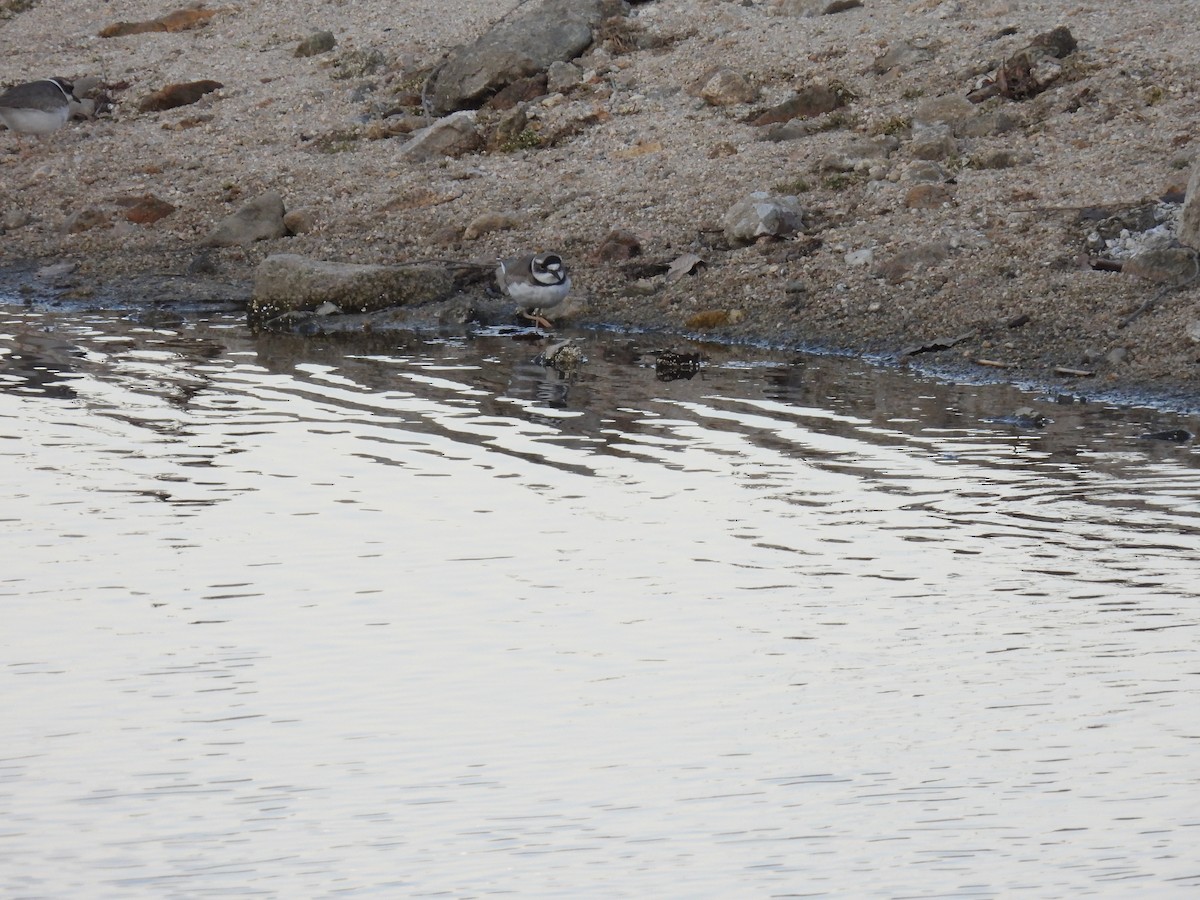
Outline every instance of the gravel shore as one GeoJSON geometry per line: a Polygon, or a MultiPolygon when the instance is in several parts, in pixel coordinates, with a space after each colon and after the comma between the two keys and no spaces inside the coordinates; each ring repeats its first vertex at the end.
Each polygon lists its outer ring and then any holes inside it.
{"type": "MultiPolygon", "coordinates": [[[[56,264],[62,290],[79,297],[136,275],[245,286],[266,255],[285,252],[344,262],[488,261],[528,250],[554,248],[570,262],[578,307],[573,322],[704,335],[712,339],[902,355],[908,352],[1008,379],[1040,379],[1072,388],[1125,386],[1178,395],[1200,389],[1200,287],[1116,271],[1143,246],[1168,246],[1195,156],[1200,32],[1181,27],[1178,2],[1128,4],[869,0],[829,15],[802,15],[830,4],[775,0],[657,0],[635,4],[621,26],[602,29],[557,90],[526,102],[524,139],[420,163],[402,157],[425,77],[453,50],[531,4],[492,0],[248,3],[214,6],[201,28],[100,38],[108,25],[156,18],[175,8],[131,0],[82,7],[66,0],[0,0],[0,84],[51,76],[94,77],[112,107],[40,141],[0,131],[0,267],[23,271],[56,264]],[[1015,53],[1058,26],[1067,26],[1078,45],[1035,96],[966,102],[1015,53]],[[805,213],[800,232],[740,246],[726,238],[721,217],[753,190],[797,197],[805,213]],[[229,249],[201,247],[215,223],[268,190],[282,194],[295,234],[229,249]],[[831,112],[774,126],[751,124],[755,117],[813,86],[835,90],[843,104],[831,112]],[[219,81],[196,103],[164,111],[140,111],[143,99],[171,83],[219,81]],[[297,57],[298,44],[319,30],[333,33],[332,50],[297,57]],[[704,259],[694,274],[667,280],[666,266],[688,252],[704,259]],[[130,212],[149,197],[170,206],[169,214],[148,222],[130,212]]],[[[504,111],[484,109],[483,126],[503,121],[504,111]]]]}

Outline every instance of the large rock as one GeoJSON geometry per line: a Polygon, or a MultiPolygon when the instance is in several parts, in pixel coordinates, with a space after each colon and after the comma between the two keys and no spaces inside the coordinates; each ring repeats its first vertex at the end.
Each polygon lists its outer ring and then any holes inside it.
{"type": "Polygon", "coordinates": [[[1138,277],[1172,287],[1181,287],[1195,281],[1200,275],[1200,259],[1195,249],[1185,247],[1150,249],[1138,253],[1125,262],[1122,270],[1124,274],[1134,275],[1138,277]]]}
{"type": "Polygon", "coordinates": [[[457,157],[481,148],[485,142],[476,125],[476,114],[472,111],[462,111],[437,120],[432,124],[413,133],[399,154],[407,160],[417,162],[448,157],[457,157]]]}
{"type": "Polygon", "coordinates": [[[761,237],[784,237],[795,233],[803,227],[803,210],[797,197],[790,195],[773,195],[766,192],[754,192],[734,204],[725,214],[722,220],[725,236],[732,245],[751,243],[761,237]]]}
{"type": "Polygon", "coordinates": [[[1192,172],[1186,191],[1185,199],[1178,224],[1178,239],[1183,245],[1196,249],[1200,249],[1200,162],[1198,162],[1192,172]]]}
{"type": "Polygon", "coordinates": [[[433,79],[429,95],[433,112],[440,114],[476,107],[506,85],[546,70],[556,61],[569,61],[581,55],[593,42],[593,28],[607,17],[626,14],[629,6],[622,0],[545,0],[528,12],[503,20],[471,44],[456,48],[433,79]]]}
{"type": "Polygon", "coordinates": [[[447,298],[455,289],[455,280],[447,268],[432,264],[408,265],[369,265],[341,263],[308,258],[297,254],[277,254],[266,257],[256,270],[249,314],[253,321],[264,322],[287,313],[313,311],[329,302],[343,313],[370,312],[389,307],[420,304],[447,298]]]}
{"type": "Polygon", "coordinates": [[[239,210],[220,221],[202,242],[203,246],[225,247],[230,246],[247,246],[256,241],[283,237],[288,233],[283,221],[285,213],[283,200],[278,192],[270,191],[249,202],[239,210]]]}

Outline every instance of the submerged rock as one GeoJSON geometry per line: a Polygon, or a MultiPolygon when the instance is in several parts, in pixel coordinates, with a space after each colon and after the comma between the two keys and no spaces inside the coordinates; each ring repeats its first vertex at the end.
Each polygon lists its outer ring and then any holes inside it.
{"type": "Polygon", "coordinates": [[[332,304],[343,313],[370,312],[389,307],[426,303],[447,298],[455,290],[455,279],[445,267],[431,264],[413,265],[366,265],[334,262],[310,258],[295,254],[276,254],[267,257],[256,269],[250,308],[251,321],[261,323],[288,313],[317,311],[325,304],[332,304]]]}

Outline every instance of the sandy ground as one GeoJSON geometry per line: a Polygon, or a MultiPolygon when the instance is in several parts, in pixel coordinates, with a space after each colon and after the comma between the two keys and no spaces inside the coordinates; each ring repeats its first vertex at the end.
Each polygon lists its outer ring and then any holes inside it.
{"type": "Polygon", "coordinates": [[[484,261],[530,249],[557,248],[570,262],[579,306],[575,321],[698,333],[717,339],[891,353],[952,336],[962,341],[927,357],[985,367],[1000,377],[1040,377],[1068,388],[1118,384],[1188,392],[1200,385],[1198,288],[1176,290],[1124,325],[1159,286],[1130,275],[1090,268],[1086,240],[1100,222],[1184,189],[1195,153],[1200,32],[1181,26],[1178,0],[1120,3],[864,1],[863,7],[820,17],[783,16],[778,1],[656,0],[634,6],[629,39],[595,48],[578,61],[583,83],[529,106],[532,127],[549,146],[418,163],[404,162],[387,118],[450,48],[473,39],[521,4],[505,0],[229,3],[198,30],[100,39],[105,25],[157,17],[176,7],[142,0],[89,4],[44,0],[0,23],[0,84],[54,75],[102,77],[116,105],[95,121],[77,121],[42,143],[0,131],[0,265],[76,263],[69,285],[79,294],[131,274],[186,275],[199,269],[218,282],[246,283],[264,256],[282,251],[357,263],[443,258],[484,261]],[[920,141],[909,125],[931,99],[963,97],[1008,56],[1059,24],[1068,26],[1080,45],[1051,89],[1021,103],[999,98],[978,105],[939,161],[950,181],[933,209],[909,206],[920,141]],[[306,233],[202,255],[198,243],[218,220],[270,188],[313,224],[306,233]],[[721,216],[734,202],[754,190],[795,192],[808,213],[805,234],[733,249],[721,234],[721,216]],[[802,137],[770,142],[747,118],[812,84],[836,84],[853,99],[802,137]],[[744,77],[759,93],[752,103],[717,107],[688,90],[698,75],[719,64],[744,77]],[[138,100],[169,83],[211,78],[225,85],[194,105],[164,112],[139,113],[138,100]],[[895,136],[891,154],[842,173],[828,168],[851,141],[895,136]],[[945,258],[891,280],[876,269],[899,253],[925,244],[944,247],[945,258]],[[614,227],[637,235],[643,255],[628,262],[598,260],[594,251],[614,227]],[[148,226],[125,221],[124,210],[149,193],[173,205],[175,212],[148,226]],[[461,229],[486,213],[511,213],[513,226],[464,241],[461,229]],[[697,274],[666,284],[661,267],[689,251],[709,264],[697,274]],[[293,55],[300,39],[325,28],[338,39],[332,52],[308,58],[293,55]],[[899,66],[881,72],[876,59],[906,42],[918,51],[899,66]],[[66,231],[86,207],[99,211],[97,228],[66,231]]]}

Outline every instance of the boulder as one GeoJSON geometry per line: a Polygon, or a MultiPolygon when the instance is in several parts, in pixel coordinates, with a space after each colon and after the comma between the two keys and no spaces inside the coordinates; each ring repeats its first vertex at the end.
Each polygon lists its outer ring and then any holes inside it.
{"type": "Polygon", "coordinates": [[[400,151],[400,155],[407,160],[417,162],[446,157],[457,157],[481,148],[484,142],[482,136],[476,126],[476,114],[472,111],[461,111],[445,117],[414,133],[400,151]]]}
{"type": "Polygon", "coordinates": [[[1183,206],[1180,215],[1177,234],[1179,242],[1186,246],[1200,250],[1200,163],[1197,163],[1191,174],[1187,187],[1183,206]]]}
{"type": "Polygon", "coordinates": [[[202,241],[202,246],[224,247],[233,246],[247,246],[257,241],[282,237],[288,234],[284,221],[285,212],[282,197],[278,192],[270,191],[251,201],[234,213],[222,219],[202,241]]]}
{"type": "Polygon", "coordinates": [[[734,245],[751,243],[761,237],[784,237],[795,233],[803,227],[803,210],[797,197],[790,195],[775,195],[765,192],[754,192],[734,204],[725,214],[722,220],[725,236],[734,245]]]}
{"type": "Polygon", "coordinates": [[[1125,262],[1122,270],[1124,274],[1132,275],[1170,287],[1180,287],[1195,281],[1200,275],[1200,261],[1196,250],[1186,247],[1151,249],[1138,253],[1125,262]]]}
{"type": "Polygon", "coordinates": [[[446,267],[433,264],[411,265],[372,265],[341,263],[309,258],[296,254],[272,254],[260,263],[255,273],[250,309],[251,321],[264,322],[286,313],[314,311],[328,302],[344,313],[370,312],[389,307],[421,304],[447,298],[455,289],[454,277],[446,267]]]}
{"type": "Polygon", "coordinates": [[[432,111],[441,114],[477,107],[491,95],[513,82],[547,70],[554,61],[567,62],[581,55],[593,42],[593,29],[606,17],[626,14],[629,6],[622,0],[544,0],[527,12],[504,19],[471,44],[455,48],[432,79],[429,94],[432,111]]]}

